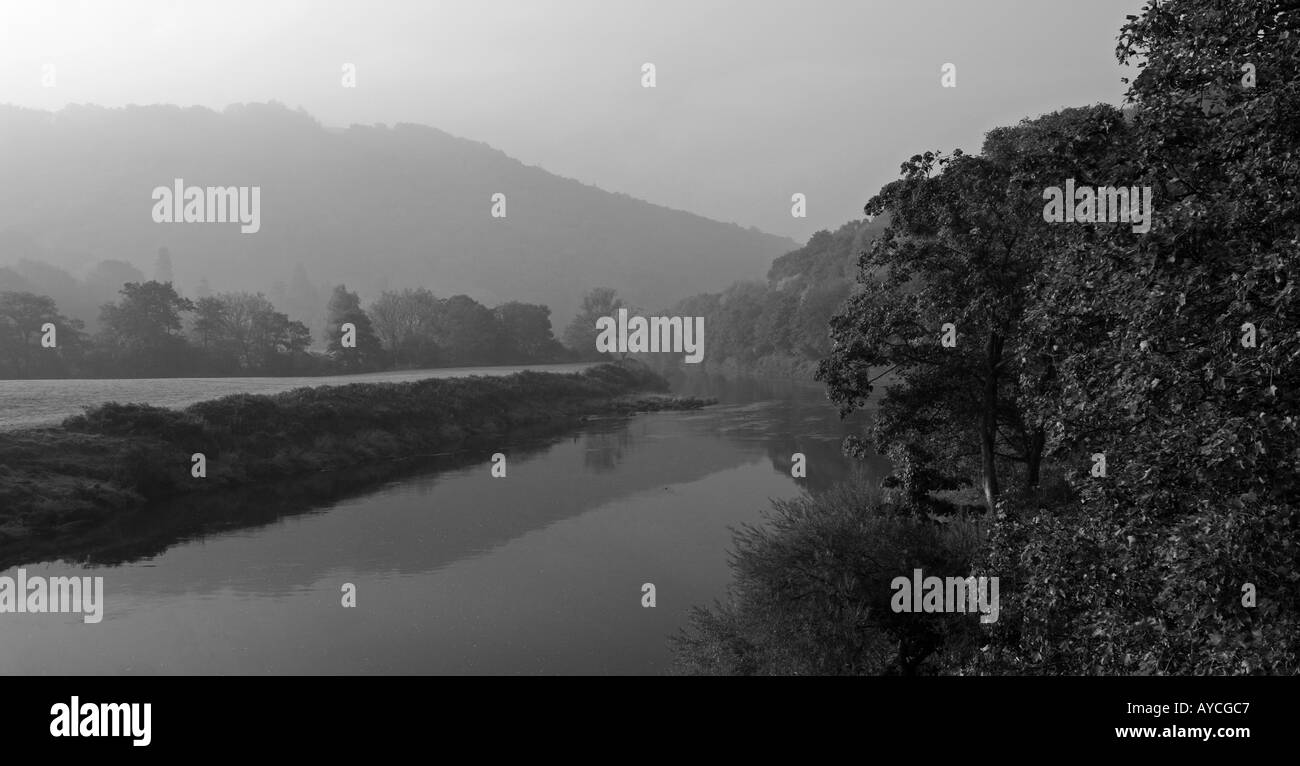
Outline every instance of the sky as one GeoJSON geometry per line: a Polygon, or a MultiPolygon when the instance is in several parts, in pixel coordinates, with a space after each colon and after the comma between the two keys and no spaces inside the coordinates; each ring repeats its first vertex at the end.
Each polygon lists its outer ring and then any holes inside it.
{"type": "Polygon", "coordinates": [[[1126,15],[1139,12],[1143,0],[653,0],[220,0],[92,0],[0,0],[0,102],[52,111],[70,103],[108,106],[165,103],[221,109],[231,103],[277,101],[308,111],[326,125],[421,123],[491,145],[524,162],[613,192],[802,240],[862,216],[862,206],[911,155],[930,150],[978,151],[985,131],[1065,107],[1123,100],[1125,70],[1114,59],[1115,38],[1126,15]],[[956,88],[941,87],[941,67],[956,65],[956,88]],[[791,216],[791,196],[806,195],[806,218],[791,216]],[[642,87],[645,63],[655,65],[655,88],[642,87]],[[355,87],[343,87],[345,63],[355,66],[355,87]]]}

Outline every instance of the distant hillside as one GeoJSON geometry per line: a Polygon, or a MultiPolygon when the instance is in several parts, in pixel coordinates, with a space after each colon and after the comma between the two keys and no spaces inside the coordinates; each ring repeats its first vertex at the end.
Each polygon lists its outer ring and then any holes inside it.
{"type": "MultiPolygon", "coordinates": [[[[160,247],[169,250],[178,288],[192,295],[204,279],[213,291],[242,289],[268,292],[290,316],[316,310],[310,304],[337,282],[346,283],[369,301],[382,290],[424,285],[443,297],[462,292],[489,304],[515,300],[549,304],[558,328],[572,315],[583,293],[592,286],[613,285],[634,305],[667,305],[702,289],[721,289],[738,278],[759,275],[772,258],[798,245],[793,241],[611,193],[525,165],[488,146],[416,124],[328,130],[308,115],[274,103],[232,106],[219,113],[203,108],[74,106],[52,113],[0,105],[0,268],[27,259],[51,264],[80,275],[102,260],[119,260],[150,277],[160,247]],[[241,235],[237,224],[155,224],[151,191],[176,179],[198,186],[261,186],[261,232],[241,235]],[[498,192],[507,195],[507,218],[491,218],[491,197],[498,192]]],[[[32,282],[30,262],[26,268],[0,273],[32,282]]]]}
{"type": "Polygon", "coordinates": [[[720,293],[704,293],[679,302],[671,313],[705,317],[706,338],[705,355],[707,366],[727,372],[746,372],[780,376],[811,377],[817,362],[830,351],[828,321],[855,288],[859,254],[883,231],[889,221],[883,216],[870,221],[851,221],[834,232],[823,230],[816,233],[807,244],[773,260],[765,281],[739,281],[720,293]]]}

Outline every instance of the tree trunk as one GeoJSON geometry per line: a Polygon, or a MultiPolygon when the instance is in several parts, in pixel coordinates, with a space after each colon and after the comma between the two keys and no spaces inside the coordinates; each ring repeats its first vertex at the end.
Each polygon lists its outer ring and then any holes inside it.
{"type": "Polygon", "coordinates": [[[983,479],[983,488],[988,511],[993,511],[999,491],[994,450],[996,441],[999,364],[1003,342],[998,333],[990,333],[986,346],[986,377],[983,395],[980,439],[983,479]]]}
{"type": "Polygon", "coordinates": [[[1026,453],[1027,468],[1026,489],[1032,490],[1038,486],[1040,478],[1040,468],[1045,442],[1045,431],[1040,425],[1034,429],[1031,435],[1026,453]]]}

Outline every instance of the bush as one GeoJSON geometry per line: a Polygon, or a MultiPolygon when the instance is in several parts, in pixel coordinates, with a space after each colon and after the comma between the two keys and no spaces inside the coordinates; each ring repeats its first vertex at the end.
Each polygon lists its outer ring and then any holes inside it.
{"type": "Polygon", "coordinates": [[[509,429],[562,427],[594,412],[623,412],[632,393],[666,387],[666,382],[640,363],[626,362],[569,374],[527,372],[514,375],[304,388],[270,396],[240,394],[195,404],[180,412],[141,404],[109,403],[65,420],[62,427],[0,433],[0,520],[0,529],[13,536],[36,528],[49,529],[66,518],[98,515],[106,508],[124,508],[146,499],[186,492],[213,491],[254,481],[263,482],[310,471],[337,470],[369,461],[408,458],[429,450],[447,451],[475,439],[494,438],[509,429]],[[198,451],[208,458],[207,480],[193,481],[191,455],[198,451]]]}
{"type": "Polygon", "coordinates": [[[202,420],[188,413],[144,404],[121,404],[113,402],[87,409],[83,414],[64,419],[63,426],[65,430],[110,436],[154,437],[170,443],[190,442],[195,443],[203,437],[205,428],[202,420]]]}
{"type": "Polygon", "coordinates": [[[850,482],[821,495],[776,502],[764,526],[746,526],[737,532],[732,563],[735,579],[726,603],[693,611],[689,627],[673,641],[678,669],[689,674],[790,675],[932,674],[959,664],[958,659],[972,651],[979,631],[977,615],[896,613],[890,607],[892,580],[919,568],[928,576],[968,576],[984,535],[977,523],[964,521],[940,525],[881,501],[877,490],[850,482]]]}

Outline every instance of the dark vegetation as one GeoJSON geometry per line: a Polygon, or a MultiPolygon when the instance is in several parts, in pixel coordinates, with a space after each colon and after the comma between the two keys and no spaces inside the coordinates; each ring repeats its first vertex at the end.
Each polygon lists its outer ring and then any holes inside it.
{"type": "Polygon", "coordinates": [[[385,292],[366,310],[355,293],[337,285],[326,304],[323,322],[315,335],[325,341],[313,350],[313,332],[305,323],[291,319],[261,293],[227,293],[191,299],[181,296],[171,283],[152,280],[122,284],[119,300],[101,306],[95,333],[87,333],[84,321],[63,316],[53,298],[29,292],[5,291],[0,279],[0,379],[84,377],[160,377],[244,375],[317,375],[400,369],[573,361],[580,356],[564,347],[553,337],[549,307],[515,302],[489,308],[462,294],[440,299],[424,288],[385,292]],[[355,338],[344,344],[344,324],[355,327],[355,338]],[[48,325],[54,328],[52,343],[43,342],[48,325]]]}
{"type": "Polygon", "coordinates": [[[80,526],[149,500],[181,494],[213,491],[372,462],[448,452],[520,429],[570,425],[594,414],[626,414],[663,408],[690,409],[708,402],[657,395],[668,387],[662,378],[635,362],[602,365],[574,374],[523,372],[508,376],[435,379],[406,383],[364,384],[299,389],[274,396],[234,395],[173,410],[138,404],[107,404],[68,419],[59,427],[0,433],[0,545],[18,539],[67,535],[80,526]],[[207,462],[207,478],[192,476],[192,454],[203,453],[207,462]]]}
{"type": "Polygon", "coordinates": [[[980,154],[924,152],[903,163],[901,176],[867,203],[867,214],[889,214],[888,228],[860,258],[857,290],[831,322],[832,347],[817,371],[843,412],[879,406],[870,433],[845,445],[852,454],[869,447],[895,460],[895,476],[879,498],[848,490],[779,506],[768,528],[743,532],[736,545],[736,583],[728,603],[700,612],[678,645],[681,666],[689,672],[782,673],[1287,674],[1300,672],[1300,311],[1297,292],[1300,234],[1300,12],[1281,2],[1220,3],[1209,0],[1171,0],[1149,5],[1122,28],[1116,55],[1139,66],[1125,110],[1103,105],[1066,110],[989,132],[980,154]],[[887,606],[889,580],[916,566],[935,576],[974,574],[1000,578],[1000,620],[981,626],[972,615],[896,614],[887,606]],[[1134,233],[1128,223],[1068,225],[1043,222],[1043,190],[1071,178],[1086,186],[1151,186],[1156,218],[1149,234],[1134,233]],[[957,326],[957,346],[942,346],[943,323],[957,326]],[[1242,82],[1247,62],[1256,70],[1253,88],[1242,82]]]}
{"type": "Polygon", "coordinates": [[[934,524],[902,506],[883,502],[876,490],[847,482],[817,496],[777,502],[765,525],[745,527],[737,533],[733,563],[736,579],[728,604],[693,611],[692,629],[677,641],[678,669],[685,673],[716,675],[911,675],[941,659],[956,660],[978,640],[978,627],[962,615],[896,614],[889,609],[891,579],[920,567],[928,574],[967,574],[982,542],[979,524],[968,522],[934,524]]]}

